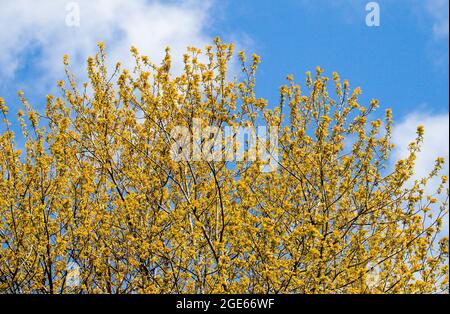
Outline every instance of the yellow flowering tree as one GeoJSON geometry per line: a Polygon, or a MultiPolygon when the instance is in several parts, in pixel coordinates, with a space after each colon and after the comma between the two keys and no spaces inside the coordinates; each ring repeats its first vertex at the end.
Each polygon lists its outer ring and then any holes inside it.
{"type": "Polygon", "coordinates": [[[17,112],[24,140],[24,151],[19,150],[4,101],[0,99],[3,121],[0,139],[0,293],[425,293],[448,292],[448,237],[441,238],[442,221],[448,210],[448,190],[445,175],[435,193],[428,196],[426,188],[430,180],[440,175],[444,161],[439,157],[428,177],[413,181],[414,161],[423,140],[423,127],[418,127],[416,140],[410,144],[408,157],[390,166],[392,114],[387,109],[384,121],[368,119],[378,103],[375,99],[366,107],[359,103],[360,88],[353,89],[335,73],[328,79],[318,67],[315,74],[307,73],[303,90],[290,75],[280,90],[280,104],[273,108],[255,94],[255,73],[260,58],[254,54],[248,61],[244,52],[238,54],[242,67],[242,74],[230,78],[228,67],[233,56],[233,47],[218,40],[204,49],[189,48],[184,56],[184,70],[178,75],[171,74],[171,59],[169,50],[159,66],[133,48],[131,52],[137,62],[132,72],[118,64],[112,73],[107,70],[104,45],[99,43],[99,52],[87,61],[88,84],[79,85],[69,68],[69,57],[63,57],[68,79],[58,82],[60,95],[48,95],[45,112],[36,111],[19,91],[24,109],[17,112]],[[274,171],[261,171],[265,161],[260,159],[239,161],[174,159],[172,129],[181,126],[193,133],[194,119],[202,121],[201,127],[250,127],[260,124],[276,126],[278,156],[274,171]]]}

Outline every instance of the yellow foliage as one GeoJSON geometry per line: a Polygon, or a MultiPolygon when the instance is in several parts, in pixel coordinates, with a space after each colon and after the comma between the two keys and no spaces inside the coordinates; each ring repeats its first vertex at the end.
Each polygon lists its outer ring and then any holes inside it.
{"type": "MultiPolygon", "coordinates": [[[[217,40],[203,51],[192,47],[184,57],[184,72],[175,77],[170,73],[171,59],[169,48],[161,65],[157,66],[133,47],[131,51],[137,63],[133,72],[122,68],[119,63],[112,74],[106,69],[104,44],[100,42],[98,55],[88,59],[88,83],[79,87],[69,68],[69,56],[63,56],[68,80],[58,82],[60,96],[48,96],[45,113],[34,111],[20,92],[24,109],[17,112],[26,144],[21,154],[6,117],[8,109],[0,97],[5,129],[0,137],[0,292],[43,293],[394,293],[427,293],[448,291],[448,238],[438,239],[441,219],[448,212],[448,190],[440,189],[440,195],[425,195],[424,188],[429,178],[410,186],[405,183],[413,176],[415,155],[420,148],[424,130],[419,126],[416,140],[410,147],[410,156],[398,162],[391,172],[385,169],[391,148],[392,111],[387,109],[385,121],[370,121],[370,113],[379,105],[375,99],[366,108],[359,102],[360,88],[353,89],[334,72],[330,82],[319,66],[314,77],[307,71],[305,91],[296,85],[291,74],[280,91],[282,102],[272,110],[255,92],[255,72],[260,59],[256,54],[248,62],[244,52],[239,53],[243,75],[233,78],[226,76],[234,47],[217,40]],[[277,170],[261,173],[259,163],[219,161],[173,161],[169,155],[174,139],[167,135],[178,125],[191,127],[196,117],[215,126],[229,125],[240,126],[254,125],[258,120],[268,125],[277,124],[280,151],[277,170]],[[79,285],[68,285],[69,264],[79,267],[79,285]]],[[[444,160],[438,159],[431,176],[437,176],[444,160]]]]}

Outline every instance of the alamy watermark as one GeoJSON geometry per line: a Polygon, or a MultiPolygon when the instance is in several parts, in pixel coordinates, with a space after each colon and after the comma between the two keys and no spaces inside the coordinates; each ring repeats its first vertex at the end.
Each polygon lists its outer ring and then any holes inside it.
{"type": "Polygon", "coordinates": [[[78,2],[69,2],[66,4],[65,11],[66,9],[65,24],[69,27],[79,27],[80,25],[80,6],[78,2]]]}
{"type": "Polygon", "coordinates": [[[370,262],[367,266],[368,272],[367,270],[366,279],[366,283],[367,287],[371,290],[375,289],[380,283],[380,275],[381,271],[380,267],[376,264],[370,262]]]}
{"type": "Polygon", "coordinates": [[[261,161],[260,170],[263,172],[270,172],[275,170],[278,166],[278,126],[239,127],[226,125],[224,127],[203,125],[201,119],[193,119],[191,126],[176,126],[171,130],[170,135],[174,142],[171,147],[171,158],[175,161],[245,161],[252,162],[261,161]]]}
{"type": "Polygon", "coordinates": [[[365,10],[368,12],[365,19],[366,25],[369,27],[379,27],[380,25],[380,7],[378,3],[379,2],[368,2],[365,7],[365,10]]]}
{"type": "Polygon", "coordinates": [[[78,288],[80,285],[80,268],[78,264],[74,262],[69,262],[67,265],[66,269],[67,273],[66,278],[66,283],[67,287],[74,289],[78,288]]]}

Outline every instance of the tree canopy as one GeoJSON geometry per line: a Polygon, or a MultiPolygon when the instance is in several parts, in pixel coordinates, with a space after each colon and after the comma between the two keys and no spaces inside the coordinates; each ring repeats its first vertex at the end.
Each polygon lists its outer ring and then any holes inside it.
{"type": "MultiPolygon", "coordinates": [[[[104,45],[100,42],[98,54],[87,59],[88,82],[80,85],[71,70],[68,56],[64,56],[67,78],[58,82],[59,95],[47,95],[45,112],[32,108],[23,92],[18,92],[25,109],[16,111],[25,143],[21,146],[8,119],[11,113],[0,98],[0,105],[4,117],[0,139],[0,292],[15,293],[434,293],[448,291],[448,237],[442,237],[442,220],[448,211],[447,177],[440,174],[445,160],[438,158],[429,176],[413,181],[415,159],[423,140],[424,128],[418,126],[416,140],[409,145],[409,155],[391,166],[392,111],[387,109],[383,120],[370,118],[378,103],[375,99],[365,106],[359,102],[361,88],[353,88],[335,72],[328,78],[319,67],[299,85],[290,74],[280,89],[280,102],[275,106],[255,94],[256,70],[260,60],[256,54],[247,59],[244,52],[238,53],[240,72],[231,77],[230,65],[234,57],[233,46],[217,40],[205,49],[188,48],[181,73],[173,74],[169,48],[161,64],[157,65],[133,47],[131,52],[136,62],[133,70],[124,69],[120,64],[108,72],[104,45]],[[201,121],[201,128],[230,126],[252,128],[264,124],[275,130],[277,157],[272,171],[261,171],[268,162],[260,158],[238,160],[173,158],[173,147],[177,140],[170,131],[181,125],[193,135],[194,119],[201,121]],[[441,183],[431,195],[426,192],[430,180],[441,175],[441,183]]],[[[201,152],[207,151],[205,137],[198,144],[201,152]]]]}

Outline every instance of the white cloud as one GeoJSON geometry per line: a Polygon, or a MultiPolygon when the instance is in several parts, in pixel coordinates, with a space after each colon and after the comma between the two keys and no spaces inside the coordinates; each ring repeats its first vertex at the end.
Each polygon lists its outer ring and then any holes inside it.
{"type": "Polygon", "coordinates": [[[444,171],[448,174],[449,142],[449,114],[432,115],[415,112],[410,114],[398,124],[395,125],[393,131],[393,142],[396,146],[393,152],[393,159],[397,160],[408,156],[408,145],[415,139],[417,126],[424,125],[425,129],[424,141],[421,152],[418,154],[416,162],[416,170],[415,179],[425,177],[432,169],[435,161],[437,157],[444,157],[446,160],[446,165],[444,171]]]}
{"type": "MultiPolygon", "coordinates": [[[[62,56],[66,53],[70,55],[72,67],[82,73],[85,68],[85,59],[96,52],[97,41],[104,41],[111,63],[118,61],[126,64],[131,59],[129,49],[132,44],[143,54],[149,55],[158,64],[163,56],[165,47],[170,45],[175,60],[181,60],[180,56],[184,53],[187,46],[203,46],[212,41],[208,34],[210,1],[160,1],[138,0],[131,1],[123,0],[89,0],[67,1],[43,0],[38,1],[28,0],[17,0],[15,1],[0,1],[0,46],[2,50],[0,54],[0,77],[24,81],[23,71],[31,70],[35,73],[43,73],[41,80],[38,76],[40,88],[47,89],[42,83],[53,84],[56,79],[63,78],[62,56]],[[66,16],[72,12],[66,10],[68,2],[78,4],[80,9],[80,26],[69,27],[66,23],[66,16]]],[[[175,62],[174,66],[179,68],[181,63],[175,62]]]]}
{"type": "Polygon", "coordinates": [[[426,0],[424,6],[425,4],[425,10],[427,14],[431,17],[433,25],[432,28],[433,34],[435,39],[444,39],[448,40],[449,36],[449,0],[426,0]]]}
{"type": "MultiPolygon", "coordinates": [[[[405,117],[400,123],[394,126],[393,131],[393,142],[396,146],[391,157],[393,162],[408,156],[408,144],[412,142],[415,138],[418,125],[425,125],[425,130],[424,141],[421,152],[417,156],[415,167],[415,174],[411,181],[422,178],[427,176],[432,169],[435,161],[437,157],[444,157],[446,161],[445,166],[441,174],[448,175],[449,169],[449,117],[448,113],[444,114],[433,115],[415,112],[405,117]]],[[[425,192],[430,195],[434,194],[441,181],[440,177],[436,177],[428,184],[425,192]]],[[[447,214],[444,219],[440,236],[448,236],[449,232],[449,215],[447,214]]]]}
{"type": "MultiPolygon", "coordinates": [[[[421,152],[417,156],[415,167],[415,174],[411,181],[425,177],[429,174],[433,167],[437,157],[444,157],[446,161],[444,168],[441,175],[448,175],[449,171],[449,113],[443,114],[433,115],[416,112],[410,114],[398,124],[393,127],[393,142],[396,146],[391,157],[393,162],[408,156],[408,145],[415,139],[417,126],[424,125],[425,129],[424,141],[421,152]]],[[[441,183],[440,175],[429,182],[426,189],[426,193],[430,195],[436,193],[437,186],[441,183]]],[[[447,214],[444,220],[442,234],[447,236],[449,232],[448,222],[449,216],[447,214]]]]}

